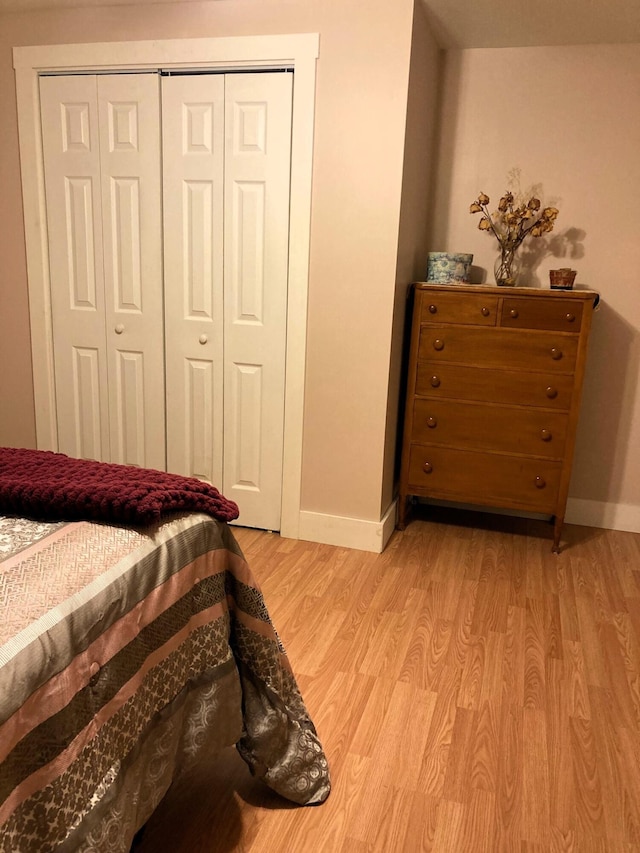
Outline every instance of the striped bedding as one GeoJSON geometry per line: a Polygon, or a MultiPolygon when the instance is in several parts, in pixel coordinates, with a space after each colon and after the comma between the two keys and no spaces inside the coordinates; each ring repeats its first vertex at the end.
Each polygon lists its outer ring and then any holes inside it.
{"type": "Polygon", "coordinates": [[[124,853],[177,774],[195,761],[212,761],[219,750],[234,743],[252,771],[281,795],[300,804],[320,803],[329,795],[330,783],[325,756],[266,608],[263,597],[227,525],[201,513],[177,515],[145,529],[89,522],[45,523],[0,515],[0,853],[87,851],[124,853]]]}

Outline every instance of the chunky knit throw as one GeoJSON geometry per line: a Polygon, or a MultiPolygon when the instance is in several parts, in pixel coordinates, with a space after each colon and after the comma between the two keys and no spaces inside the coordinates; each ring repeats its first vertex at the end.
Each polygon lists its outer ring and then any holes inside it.
{"type": "Polygon", "coordinates": [[[222,496],[216,488],[200,480],[150,469],[72,458],[60,453],[12,448],[0,448],[0,513],[23,516],[49,521],[68,520],[84,520],[143,525],[157,521],[167,514],[186,511],[204,512],[221,521],[230,521],[238,517],[238,505],[222,496]]]}

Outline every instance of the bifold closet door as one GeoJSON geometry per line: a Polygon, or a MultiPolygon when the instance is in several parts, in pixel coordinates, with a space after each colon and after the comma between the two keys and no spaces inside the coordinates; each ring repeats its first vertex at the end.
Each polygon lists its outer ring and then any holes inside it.
{"type": "Polygon", "coordinates": [[[162,77],[167,357],[167,438],[169,471],[208,478],[241,506],[239,524],[277,530],[280,525],[283,453],[292,83],[290,72],[162,77]]]}
{"type": "Polygon", "coordinates": [[[167,416],[167,467],[169,471],[203,479],[222,489],[223,473],[223,371],[224,349],[223,303],[224,177],[224,75],[178,75],[162,78],[164,231],[167,416]]]}
{"type": "Polygon", "coordinates": [[[279,529],[282,489],[287,302],[292,74],[281,72],[210,75],[107,74],[41,78],[41,100],[49,246],[59,449],[69,455],[164,469],[209,480],[240,505],[242,525],[279,529]]]}
{"type": "Polygon", "coordinates": [[[41,78],[40,84],[54,344],[54,360],[59,450],[73,456],[165,469],[164,335],[163,324],[159,75],[137,75],[95,75],[41,78]]]}

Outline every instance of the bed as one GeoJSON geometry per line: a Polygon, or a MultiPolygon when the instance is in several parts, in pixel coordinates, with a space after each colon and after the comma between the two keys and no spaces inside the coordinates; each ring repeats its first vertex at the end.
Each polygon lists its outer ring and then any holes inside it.
{"type": "MultiPolygon", "coordinates": [[[[58,475],[58,499],[48,493],[47,479],[27,466],[27,475],[18,477],[21,459],[43,461],[59,473],[67,458],[28,450],[25,458],[0,447],[0,852],[86,851],[125,853],[176,777],[194,762],[214,761],[219,751],[233,743],[254,774],[285,798],[301,805],[321,804],[329,794],[330,782],[326,758],[257,584],[225,520],[216,517],[216,510],[202,511],[202,493],[190,508],[171,479],[171,497],[141,525],[122,495],[116,515],[129,515],[127,522],[109,517],[115,512],[95,483],[69,501],[69,482],[78,485],[74,459],[67,479],[58,475]],[[96,518],[95,502],[101,502],[104,519],[96,518]]],[[[157,487],[147,488],[136,504],[158,503],[157,487]]],[[[209,494],[226,512],[230,504],[214,490],[209,494]]],[[[111,474],[115,466],[90,469],[111,474]]]]}

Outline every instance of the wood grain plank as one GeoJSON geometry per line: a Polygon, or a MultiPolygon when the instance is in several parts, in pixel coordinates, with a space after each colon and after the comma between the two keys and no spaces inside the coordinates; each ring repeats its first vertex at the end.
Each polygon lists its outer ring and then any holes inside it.
{"type": "Polygon", "coordinates": [[[496,803],[496,821],[498,836],[501,840],[501,847],[508,843],[516,846],[523,838],[523,811],[525,807],[523,779],[524,765],[523,752],[525,747],[524,740],[524,712],[522,706],[506,701],[502,705],[502,713],[500,725],[497,790],[496,803]]]}
{"type": "Polygon", "coordinates": [[[404,850],[414,853],[436,853],[435,840],[439,809],[442,801],[438,798],[431,797],[416,790],[411,799],[411,811],[404,841],[404,850]]]}
{"type": "Polygon", "coordinates": [[[479,709],[485,666],[486,640],[481,636],[472,636],[470,641],[461,674],[460,687],[458,699],[458,707],[470,710],[475,710],[479,709]]]}
{"type": "Polygon", "coordinates": [[[591,719],[591,711],[589,703],[588,688],[585,673],[585,664],[582,643],[567,641],[564,645],[565,652],[563,673],[567,684],[566,701],[566,713],[571,717],[591,719]]]}
{"type": "Polygon", "coordinates": [[[457,710],[456,704],[459,690],[460,676],[457,670],[446,669],[440,682],[422,762],[418,785],[418,789],[424,793],[432,796],[441,797],[444,785],[457,710]]]}
{"type": "Polygon", "coordinates": [[[575,829],[575,805],[574,776],[571,741],[571,726],[567,704],[568,685],[563,662],[550,658],[547,662],[547,705],[546,709],[547,759],[549,770],[549,803],[551,826],[558,832],[567,837],[575,829]]]}
{"type": "Polygon", "coordinates": [[[460,668],[464,666],[472,642],[471,637],[471,629],[477,597],[478,581],[464,580],[461,587],[456,610],[453,617],[453,629],[447,653],[446,664],[460,668]]]}
{"type": "Polygon", "coordinates": [[[591,686],[606,687],[608,683],[604,655],[595,615],[595,610],[592,596],[583,590],[576,593],[576,607],[580,632],[579,636],[582,645],[587,683],[591,686]]]}
{"type": "Polygon", "coordinates": [[[559,565],[557,574],[558,580],[558,600],[560,612],[560,623],[563,638],[567,640],[578,641],[580,634],[578,615],[575,600],[575,593],[572,568],[570,560],[566,559],[560,567],[559,565]]]}
{"type": "Polygon", "coordinates": [[[484,701],[480,709],[476,714],[474,736],[469,749],[469,775],[467,781],[473,791],[483,790],[495,794],[498,789],[498,764],[500,747],[499,736],[499,711],[502,704],[492,701],[484,701]]]}
{"type": "Polygon", "coordinates": [[[517,606],[510,605],[508,610],[504,646],[504,655],[502,668],[503,686],[503,701],[510,703],[515,703],[523,707],[525,700],[525,659],[526,637],[526,600],[525,608],[517,606]]]}
{"type": "Polygon", "coordinates": [[[493,819],[495,811],[495,796],[490,792],[483,790],[473,790],[470,799],[463,807],[459,846],[454,849],[482,853],[494,853],[496,829],[493,819]]]}
{"type": "Polygon", "coordinates": [[[431,596],[429,591],[421,589],[412,589],[408,597],[408,605],[415,616],[412,631],[408,639],[405,655],[402,661],[398,677],[401,681],[410,681],[421,689],[427,689],[427,671],[426,664],[431,635],[434,625],[434,617],[431,606],[431,596]]]}
{"type": "Polygon", "coordinates": [[[498,704],[502,699],[505,634],[491,631],[488,635],[486,649],[486,655],[480,697],[481,705],[488,700],[498,704]]]}
{"type": "Polygon", "coordinates": [[[570,721],[571,747],[575,782],[575,802],[578,826],[582,835],[601,837],[606,837],[606,830],[604,821],[603,800],[592,725],[590,720],[573,717],[570,721]]]}
{"type": "Polygon", "coordinates": [[[381,555],[279,539],[275,534],[238,529],[238,541],[259,581],[330,762],[334,790],[325,804],[313,810],[291,806],[254,779],[234,749],[177,781],[152,818],[135,853],[337,853],[432,853],[552,851],[623,853],[640,852],[640,567],[640,535],[567,526],[568,547],[558,556],[549,555],[549,526],[543,522],[429,508],[427,520],[417,519],[392,538],[388,552],[381,555]]]}
{"type": "Polygon", "coordinates": [[[531,710],[543,709],[546,703],[545,690],[545,665],[546,649],[545,618],[542,594],[540,598],[527,600],[525,627],[525,634],[524,707],[531,710]]]}
{"type": "Polygon", "coordinates": [[[607,826],[607,837],[611,840],[633,840],[635,834],[633,813],[629,809],[630,800],[626,780],[625,760],[620,751],[621,746],[619,733],[613,723],[611,698],[609,692],[599,687],[589,687],[589,700],[592,711],[591,719],[593,728],[595,748],[597,753],[598,770],[600,774],[604,813],[607,826]]]}
{"type": "Polygon", "coordinates": [[[445,800],[465,803],[471,792],[468,782],[470,770],[471,746],[477,724],[476,713],[467,709],[458,707],[455,716],[451,740],[451,745],[446,766],[442,795],[445,800]]]}
{"type": "Polygon", "coordinates": [[[526,805],[522,817],[522,840],[548,846],[550,835],[550,819],[549,770],[547,762],[539,760],[539,756],[548,754],[548,744],[545,712],[537,709],[524,707],[523,716],[523,740],[527,747],[523,752],[523,795],[526,805]]]}
{"type": "MultiPolygon", "coordinates": [[[[299,680],[305,703],[321,737],[327,732],[332,733],[326,748],[333,772],[339,772],[341,762],[350,751],[362,756],[368,756],[371,752],[361,748],[363,741],[360,732],[363,722],[374,706],[378,707],[380,703],[378,691],[383,685],[379,679],[353,672],[337,672],[330,682],[322,682],[317,679],[310,679],[302,686],[303,682],[299,680]],[[349,696],[349,705],[345,708],[344,697],[349,696]],[[372,696],[376,690],[376,697],[372,696]]],[[[384,708],[384,698],[381,703],[384,708]]]]}

